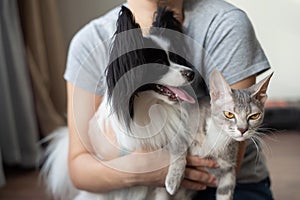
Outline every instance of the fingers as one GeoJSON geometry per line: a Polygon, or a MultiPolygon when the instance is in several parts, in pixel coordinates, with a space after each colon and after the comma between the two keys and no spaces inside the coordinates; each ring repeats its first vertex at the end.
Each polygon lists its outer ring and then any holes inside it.
{"type": "Polygon", "coordinates": [[[199,156],[187,156],[187,164],[188,166],[197,167],[203,167],[214,168],[218,168],[219,166],[219,164],[215,161],[213,160],[200,158],[199,156]]]}
{"type": "Polygon", "coordinates": [[[185,179],[191,181],[207,186],[214,187],[217,185],[217,178],[214,176],[208,173],[207,171],[199,169],[190,168],[186,168],[185,173],[185,179]]]}
{"type": "Polygon", "coordinates": [[[197,182],[191,181],[187,179],[184,179],[182,182],[181,186],[188,189],[193,190],[205,190],[207,186],[204,184],[197,182]]]}
{"type": "Polygon", "coordinates": [[[189,189],[198,190],[202,190],[206,189],[207,186],[212,187],[213,187],[217,186],[218,182],[217,183],[217,178],[209,173],[203,168],[216,168],[220,167],[218,163],[217,162],[213,160],[200,158],[199,156],[187,156],[187,166],[185,172],[185,178],[182,183],[182,186],[187,188],[189,189]]]}

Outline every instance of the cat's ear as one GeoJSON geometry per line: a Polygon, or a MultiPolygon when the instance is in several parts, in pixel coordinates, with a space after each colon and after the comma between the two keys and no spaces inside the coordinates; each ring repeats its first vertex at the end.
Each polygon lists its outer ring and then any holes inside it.
{"type": "Polygon", "coordinates": [[[210,95],[212,100],[215,100],[221,98],[231,98],[232,96],[232,91],[230,87],[226,81],[223,75],[218,70],[214,70],[211,74],[210,79],[210,95]]]}
{"type": "Polygon", "coordinates": [[[258,83],[254,85],[249,88],[252,92],[251,97],[254,98],[258,99],[260,101],[264,104],[266,102],[267,98],[267,89],[271,78],[273,74],[273,71],[271,74],[262,80],[258,83]]]}

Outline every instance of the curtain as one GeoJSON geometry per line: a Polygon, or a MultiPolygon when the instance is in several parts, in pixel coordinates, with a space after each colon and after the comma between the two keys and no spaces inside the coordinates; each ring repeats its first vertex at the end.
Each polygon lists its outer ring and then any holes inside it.
{"type": "MultiPolygon", "coordinates": [[[[2,160],[6,165],[13,165],[22,163],[22,166],[29,167],[35,166],[39,153],[39,148],[37,144],[38,136],[38,131],[35,114],[31,88],[25,58],[25,51],[18,15],[17,5],[15,0],[0,0],[0,24],[1,28],[0,35],[0,95],[0,144],[2,160]]],[[[2,171],[2,177],[0,182],[5,183],[2,171]]]]}
{"type": "Polygon", "coordinates": [[[58,127],[66,124],[65,114],[66,112],[66,98],[65,83],[63,79],[63,74],[65,69],[66,55],[66,49],[59,23],[59,16],[56,0],[18,0],[19,6],[20,16],[26,48],[26,53],[28,65],[31,77],[35,100],[37,118],[42,136],[46,136],[58,127]]]}
{"type": "Polygon", "coordinates": [[[63,79],[63,73],[65,69],[66,51],[59,24],[59,18],[56,4],[56,0],[1,0],[0,3],[0,186],[5,183],[2,163],[8,166],[35,167],[41,151],[38,142],[40,138],[48,135],[57,128],[66,124],[65,114],[66,112],[66,100],[65,83],[63,79]]]}

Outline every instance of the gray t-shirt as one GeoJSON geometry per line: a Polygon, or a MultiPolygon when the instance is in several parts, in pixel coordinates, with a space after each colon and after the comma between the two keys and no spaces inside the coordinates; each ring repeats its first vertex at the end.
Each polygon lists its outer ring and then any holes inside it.
{"type": "MultiPolygon", "coordinates": [[[[268,61],[259,43],[256,38],[252,25],[247,16],[243,11],[224,1],[220,0],[184,0],[184,14],[185,18],[183,26],[185,35],[196,41],[189,45],[193,52],[191,57],[192,61],[207,82],[210,74],[214,69],[220,70],[225,77],[229,84],[233,84],[250,76],[255,74],[259,74],[270,68],[268,61]]],[[[120,7],[117,7],[103,16],[92,21],[80,30],[73,39],[70,46],[67,63],[67,67],[64,78],[78,87],[101,96],[104,95],[106,89],[105,76],[105,71],[109,56],[109,49],[110,41],[116,29],[116,23],[120,7]]],[[[247,144],[245,156],[241,169],[238,175],[238,182],[243,183],[252,183],[260,181],[268,176],[268,172],[265,163],[265,158],[261,151],[257,152],[254,143],[250,142],[247,144]]]]}

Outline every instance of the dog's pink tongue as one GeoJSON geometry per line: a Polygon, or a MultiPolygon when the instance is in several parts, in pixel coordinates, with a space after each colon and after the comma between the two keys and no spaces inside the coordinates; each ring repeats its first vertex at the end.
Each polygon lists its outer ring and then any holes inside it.
{"type": "Polygon", "coordinates": [[[189,95],[185,92],[177,88],[168,86],[166,87],[178,96],[177,97],[184,101],[186,101],[190,103],[195,103],[195,102],[194,98],[189,95]]]}

